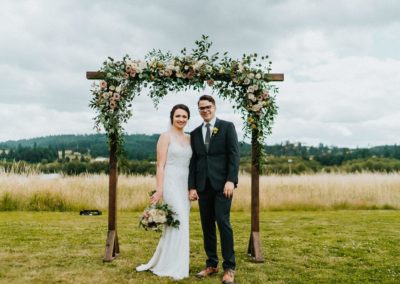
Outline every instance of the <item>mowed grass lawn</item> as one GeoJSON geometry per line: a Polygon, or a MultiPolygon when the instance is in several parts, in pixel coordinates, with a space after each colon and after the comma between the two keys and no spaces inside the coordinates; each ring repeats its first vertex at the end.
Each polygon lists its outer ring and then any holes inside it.
{"type": "MultiPolygon", "coordinates": [[[[392,210],[344,211],[286,211],[261,213],[261,235],[265,263],[257,264],[250,262],[246,254],[250,228],[250,214],[243,212],[232,212],[232,219],[235,235],[235,246],[237,257],[237,283],[400,283],[400,211],[392,210]]],[[[148,272],[137,273],[134,268],[151,257],[158,241],[158,233],[142,231],[137,226],[139,212],[118,212],[118,225],[121,253],[116,260],[110,263],[102,263],[107,229],[107,214],[100,216],[81,216],[75,212],[62,213],[58,212],[0,212],[0,283],[127,283],[175,283],[170,279],[157,277],[148,272]]],[[[205,258],[202,247],[202,240],[198,212],[194,210],[191,214],[191,276],[180,283],[220,283],[221,274],[206,280],[197,280],[193,275],[203,267],[205,258]]]]}

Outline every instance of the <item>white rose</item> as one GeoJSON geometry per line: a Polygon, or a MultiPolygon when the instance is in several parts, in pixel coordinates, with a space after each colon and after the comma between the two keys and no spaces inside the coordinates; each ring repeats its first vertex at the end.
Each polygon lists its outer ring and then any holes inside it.
{"type": "Polygon", "coordinates": [[[122,87],[121,86],[117,86],[115,90],[117,93],[120,93],[122,89],[122,87]]]}
{"type": "Polygon", "coordinates": [[[246,76],[250,79],[253,79],[255,77],[254,73],[250,73],[246,76]]]}
{"type": "Polygon", "coordinates": [[[204,65],[206,61],[204,60],[200,60],[196,62],[193,66],[194,70],[198,70],[204,65]]]}
{"type": "Polygon", "coordinates": [[[113,91],[117,88],[116,87],[112,85],[108,88],[113,91]]]}
{"type": "Polygon", "coordinates": [[[248,99],[249,99],[254,102],[257,100],[253,93],[248,93],[247,97],[248,95],[248,99]]]}
{"type": "Polygon", "coordinates": [[[252,111],[257,112],[261,110],[262,106],[262,104],[258,104],[254,105],[251,109],[252,111]]]}
{"type": "Polygon", "coordinates": [[[249,86],[247,90],[247,92],[252,93],[253,93],[255,89],[254,88],[253,86],[249,86]]]}
{"type": "Polygon", "coordinates": [[[259,73],[258,72],[255,76],[256,79],[261,79],[261,74],[259,73]]]}

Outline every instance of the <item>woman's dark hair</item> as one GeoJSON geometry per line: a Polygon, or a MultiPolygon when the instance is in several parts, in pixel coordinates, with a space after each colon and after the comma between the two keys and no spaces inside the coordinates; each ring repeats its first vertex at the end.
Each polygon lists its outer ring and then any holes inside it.
{"type": "Polygon", "coordinates": [[[213,97],[209,95],[203,95],[199,98],[198,103],[198,105],[200,101],[205,100],[211,102],[215,107],[215,101],[213,97]]]}
{"type": "Polygon", "coordinates": [[[182,104],[179,104],[175,105],[172,109],[170,113],[170,116],[171,124],[173,124],[173,117],[176,110],[181,109],[187,112],[188,116],[188,119],[190,119],[190,111],[188,107],[186,105],[182,104]]]}

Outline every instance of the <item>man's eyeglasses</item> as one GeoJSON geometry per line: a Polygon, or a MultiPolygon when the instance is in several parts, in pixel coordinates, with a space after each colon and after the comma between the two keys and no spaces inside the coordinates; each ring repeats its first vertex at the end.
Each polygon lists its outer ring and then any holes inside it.
{"type": "Polygon", "coordinates": [[[198,110],[201,111],[199,112],[208,110],[212,109],[213,105],[207,105],[209,106],[199,107],[198,110]]]}

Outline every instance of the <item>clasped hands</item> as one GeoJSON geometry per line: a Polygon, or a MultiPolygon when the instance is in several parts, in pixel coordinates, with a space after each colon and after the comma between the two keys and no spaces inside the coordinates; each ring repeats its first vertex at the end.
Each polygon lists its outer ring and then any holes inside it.
{"type": "MultiPolygon", "coordinates": [[[[225,184],[223,193],[226,198],[232,198],[234,189],[234,183],[229,181],[228,180],[225,184]]],[[[191,201],[195,201],[199,199],[199,196],[196,189],[190,189],[189,192],[189,200],[191,201]]]]}

